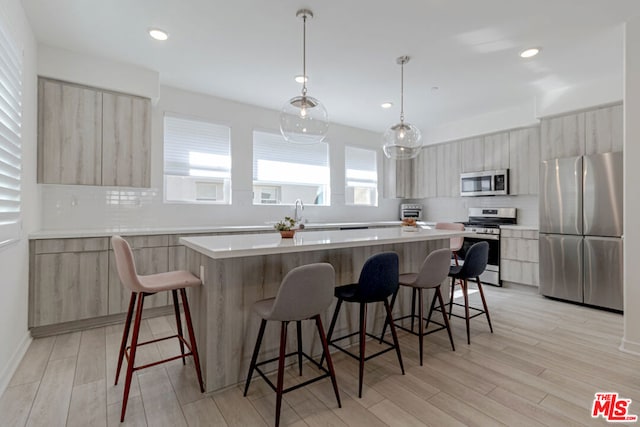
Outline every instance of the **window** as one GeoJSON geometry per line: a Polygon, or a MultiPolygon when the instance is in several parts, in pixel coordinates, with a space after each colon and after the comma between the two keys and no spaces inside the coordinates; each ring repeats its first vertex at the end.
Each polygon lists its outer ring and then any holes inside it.
{"type": "Polygon", "coordinates": [[[309,145],[287,143],[280,134],[254,131],[253,138],[253,204],[295,204],[295,199],[301,199],[305,204],[330,205],[330,173],[328,151],[328,143],[321,143],[309,145]]]}
{"type": "Polygon", "coordinates": [[[22,100],[22,54],[8,33],[4,23],[0,21],[0,246],[7,244],[20,238],[21,228],[21,152],[22,100]]]}
{"type": "Polygon", "coordinates": [[[356,205],[377,206],[378,193],[377,192],[377,164],[376,151],[374,150],[345,146],[345,177],[346,181],[345,196],[345,203],[348,205],[356,205]]]}
{"type": "Polygon", "coordinates": [[[231,200],[230,191],[230,171],[231,167],[230,144],[230,127],[194,119],[179,117],[172,115],[165,115],[164,122],[164,152],[165,202],[207,203],[230,204],[231,200]]]}

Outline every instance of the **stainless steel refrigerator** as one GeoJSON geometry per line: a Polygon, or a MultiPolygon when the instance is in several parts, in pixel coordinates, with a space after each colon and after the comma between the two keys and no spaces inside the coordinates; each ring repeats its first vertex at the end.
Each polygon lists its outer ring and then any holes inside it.
{"type": "Polygon", "coordinates": [[[586,156],[552,159],[543,162],[541,172],[540,203],[539,266],[540,292],[545,296],[616,310],[623,310],[623,261],[622,250],[623,218],[622,214],[623,200],[623,164],[621,151],[586,156]]]}

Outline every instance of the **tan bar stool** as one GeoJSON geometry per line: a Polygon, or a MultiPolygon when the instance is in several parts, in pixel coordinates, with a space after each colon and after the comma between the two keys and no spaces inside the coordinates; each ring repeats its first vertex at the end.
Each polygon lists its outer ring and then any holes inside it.
{"type": "Polygon", "coordinates": [[[246,397],[254,371],[258,373],[276,393],[276,402],[275,427],[279,425],[282,400],[283,394],[327,377],[331,379],[338,406],[342,407],[334,370],[328,347],[327,341],[322,324],[320,313],[324,312],[332,302],[335,284],[335,270],[329,263],[315,263],[294,268],[286,275],[282,281],[276,297],[258,301],[253,306],[253,311],[262,319],[247,378],[244,393],[246,397]],[[300,375],[302,375],[302,360],[303,356],[321,370],[324,374],[284,389],[284,366],[285,358],[297,354],[300,375]],[[314,319],[322,345],[323,353],[323,358],[326,357],[328,369],[324,367],[302,351],[301,332],[301,320],[314,319]],[[268,319],[281,322],[279,356],[274,358],[257,363],[258,355],[268,319]],[[287,327],[290,321],[296,321],[298,346],[297,351],[286,354],[287,327]],[[273,384],[259,367],[263,365],[278,360],[277,386],[273,384]]]}
{"type": "Polygon", "coordinates": [[[185,288],[198,286],[202,284],[201,280],[189,272],[185,271],[175,271],[143,276],[137,274],[132,251],[128,243],[119,236],[113,236],[111,241],[115,256],[118,274],[124,287],[131,291],[131,296],[121,343],[116,374],[115,383],[117,385],[123,359],[126,355],[128,361],[120,421],[124,420],[133,372],[142,369],[181,358],[185,364],[185,356],[193,356],[194,363],[201,391],[204,392],[204,387],[190,311],[187,299],[185,288]],[[172,291],[178,333],[175,335],[139,343],[138,339],[145,297],[163,291],[172,291]],[[180,345],[181,355],[176,356],[141,366],[135,366],[136,347],[164,340],[177,338],[180,345]],[[183,334],[177,293],[179,290],[181,295],[189,337],[189,342],[185,340],[183,334]],[[135,317],[132,337],[130,347],[126,345],[135,308],[135,317]],[[185,353],[185,345],[190,352],[185,353]]]}
{"type": "MultiPolygon", "coordinates": [[[[399,282],[400,286],[410,287],[418,293],[418,315],[415,314],[415,307],[412,307],[412,314],[396,318],[396,326],[419,337],[419,347],[420,365],[423,366],[423,336],[445,329],[447,330],[453,352],[455,349],[451,329],[446,311],[446,307],[440,289],[440,284],[448,278],[450,267],[451,251],[445,248],[434,251],[427,256],[422,265],[418,273],[405,273],[400,275],[399,282]],[[431,288],[435,291],[427,319],[424,318],[424,307],[423,290],[430,290],[431,288]],[[434,310],[436,299],[438,300],[439,306],[438,311],[441,311],[443,316],[443,323],[436,322],[431,320],[431,315],[434,310]],[[412,322],[412,328],[410,329],[404,327],[397,322],[406,318],[411,318],[412,322]],[[413,327],[413,319],[418,318],[418,333],[414,332],[413,327]],[[439,326],[438,328],[427,331],[430,321],[439,326]]],[[[392,310],[397,296],[397,290],[393,296],[391,302],[391,308],[392,310]]]]}

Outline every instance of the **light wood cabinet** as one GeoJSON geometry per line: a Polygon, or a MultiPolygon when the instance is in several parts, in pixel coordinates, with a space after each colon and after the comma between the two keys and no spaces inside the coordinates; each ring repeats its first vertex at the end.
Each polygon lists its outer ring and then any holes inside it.
{"type": "Polygon", "coordinates": [[[617,105],[600,108],[586,112],[585,128],[586,142],[585,152],[587,155],[599,153],[623,151],[623,107],[621,103],[617,105]]]}
{"type": "Polygon", "coordinates": [[[119,186],[150,187],[150,136],[151,110],[150,103],[147,99],[114,93],[103,93],[103,126],[102,153],[102,185],[109,186],[119,186]]]}
{"type": "Polygon", "coordinates": [[[151,113],[150,100],[130,95],[120,94],[70,83],[40,78],[38,98],[38,182],[52,184],[93,185],[150,187],[150,151],[151,137],[150,133],[151,113]]]}
{"type": "Polygon", "coordinates": [[[29,305],[29,327],[36,327],[71,321],[93,318],[108,314],[107,298],[108,286],[108,238],[90,238],[88,239],[60,239],[49,241],[35,241],[30,243],[31,255],[29,305]]]}
{"type": "Polygon", "coordinates": [[[511,282],[535,286],[539,286],[539,262],[538,231],[532,230],[504,229],[501,229],[501,253],[500,270],[501,280],[511,282]]]}
{"type": "Polygon", "coordinates": [[[88,88],[55,81],[39,79],[39,105],[38,158],[38,182],[64,184],[100,185],[101,180],[102,105],[102,92],[88,88]]]}
{"type": "Polygon", "coordinates": [[[511,195],[533,195],[538,194],[539,178],[540,146],[540,136],[539,126],[515,130],[509,132],[509,160],[510,170],[509,183],[511,195]]]}
{"type": "Polygon", "coordinates": [[[494,170],[510,169],[509,152],[509,132],[501,132],[494,134],[483,136],[483,169],[478,169],[487,171],[494,170]]]}
{"type": "Polygon", "coordinates": [[[424,180],[423,153],[422,149],[420,153],[415,159],[394,160],[384,157],[384,175],[383,194],[385,198],[420,198],[425,197],[423,184],[424,180]]]}
{"type": "MultiPolygon", "coordinates": [[[[168,236],[164,235],[159,235],[155,236],[140,236],[124,237],[129,243],[132,249],[138,275],[146,275],[160,273],[169,271],[169,259],[168,236]]],[[[127,311],[131,293],[123,287],[118,275],[114,254],[112,248],[109,252],[108,307],[108,313],[113,314],[122,313],[127,311]]],[[[167,292],[162,292],[145,298],[145,308],[158,307],[163,306],[168,304],[168,297],[167,292]]]]}
{"type": "Polygon", "coordinates": [[[422,159],[423,175],[423,187],[424,197],[436,197],[437,193],[438,167],[437,169],[437,146],[427,146],[423,148],[422,159]]]}
{"type": "Polygon", "coordinates": [[[485,159],[483,137],[476,137],[474,138],[464,139],[459,142],[461,146],[460,150],[461,152],[461,172],[476,172],[484,170],[484,157],[485,159]]]}
{"type": "Polygon", "coordinates": [[[581,112],[562,116],[542,119],[541,124],[541,160],[546,160],[556,158],[579,156],[585,154],[585,113],[581,112]]]}
{"type": "Polygon", "coordinates": [[[461,169],[460,155],[461,151],[461,145],[459,141],[437,145],[436,153],[437,161],[437,197],[458,197],[460,193],[459,185],[461,169]]]}

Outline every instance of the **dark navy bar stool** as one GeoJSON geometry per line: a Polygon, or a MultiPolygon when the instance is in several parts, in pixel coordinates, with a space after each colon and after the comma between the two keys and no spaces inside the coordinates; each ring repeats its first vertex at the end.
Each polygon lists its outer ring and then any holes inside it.
{"type": "Polygon", "coordinates": [[[451,283],[452,290],[449,305],[449,316],[453,316],[465,319],[466,323],[467,341],[470,345],[470,319],[485,314],[488,322],[491,333],[493,333],[489,312],[479,276],[485,271],[488,262],[489,246],[488,242],[478,242],[470,247],[467,252],[462,266],[452,266],[448,276],[452,278],[451,283]],[[469,306],[468,287],[469,280],[475,279],[482,301],[483,309],[469,306]],[[464,304],[461,304],[453,302],[453,293],[456,282],[458,282],[462,288],[464,299],[464,304]],[[465,315],[463,316],[452,313],[452,305],[464,307],[465,311],[465,315]],[[476,311],[475,315],[470,315],[470,310],[476,311]]]}
{"type": "Polygon", "coordinates": [[[359,397],[362,397],[362,393],[364,366],[365,361],[394,349],[396,350],[398,360],[403,375],[405,374],[395,327],[388,299],[392,295],[397,291],[399,284],[399,264],[398,255],[394,252],[384,252],[372,256],[367,259],[361,271],[358,283],[337,287],[335,291],[335,296],[338,300],[327,336],[328,343],[359,361],[359,397]],[[383,302],[386,313],[386,321],[390,324],[393,339],[393,343],[381,340],[390,347],[365,357],[365,348],[366,336],[378,339],[378,337],[366,332],[366,325],[367,303],[383,302]],[[343,301],[360,304],[359,331],[337,338],[332,338],[333,333],[340,309],[343,301]],[[359,354],[354,354],[335,343],[355,335],[359,335],[359,354]]]}

